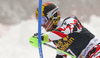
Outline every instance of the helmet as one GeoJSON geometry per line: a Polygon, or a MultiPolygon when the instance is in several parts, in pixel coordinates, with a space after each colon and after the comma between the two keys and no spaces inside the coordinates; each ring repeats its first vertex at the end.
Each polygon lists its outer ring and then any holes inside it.
{"type": "MultiPolygon", "coordinates": [[[[47,23],[49,20],[52,20],[53,23],[53,29],[57,27],[57,23],[58,23],[58,21],[60,20],[60,12],[59,12],[59,9],[57,5],[55,5],[54,3],[48,2],[48,3],[45,3],[42,5],[42,17],[43,19],[40,20],[45,22],[44,22],[41,23],[44,24],[47,23]],[[44,19],[45,18],[45,19],[44,19]],[[45,20],[45,21],[44,21],[45,20]]],[[[39,8],[36,9],[36,18],[38,18],[38,14],[39,14],[39,8]]]]}

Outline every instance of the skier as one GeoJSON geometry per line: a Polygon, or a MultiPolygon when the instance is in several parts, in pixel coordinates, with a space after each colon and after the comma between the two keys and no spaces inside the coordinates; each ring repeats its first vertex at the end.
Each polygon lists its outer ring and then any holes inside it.
{"type": "MultiPolygon", "coordinates": [[[[76,16],[71,16],[64,19],[60,19],[60,14],[59,9],[57,5],[51,2],[47,2],[49,3],[44,3],[42,6],[42,13],[41,26],[45,28],[46,31],[50,33],[48,34],[46,34],[41,36],[41,40],[47,42],[53,42],[55,44],[56,48],[57,48],[66,52],[78,58],[100,58],[100,41],[99,43],[98,38],[94,37],[96,36],[94,35],[88,30],[83,26],[77,18],[76,16]]],[[[63,57],[67,58],[67,55],[66,55],[62,53],[57,51],[57,53],[56,58],[65,58],[63,57]]],[[[38,19],[39,10],[37,7],[36,14],[36,18],[38,19]]],[[[34,34],[33,37],[37,36],[39,34],[34,34]]]]}

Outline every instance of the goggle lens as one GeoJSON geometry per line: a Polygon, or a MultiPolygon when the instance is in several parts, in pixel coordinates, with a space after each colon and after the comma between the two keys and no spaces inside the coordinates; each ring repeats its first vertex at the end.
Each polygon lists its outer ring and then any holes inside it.
{"type": "Polygon", "coordinates": [[[41,25],[43,25],[47,23],[48,21],[46,17],[42,16],[41,19],[41,25]]]}

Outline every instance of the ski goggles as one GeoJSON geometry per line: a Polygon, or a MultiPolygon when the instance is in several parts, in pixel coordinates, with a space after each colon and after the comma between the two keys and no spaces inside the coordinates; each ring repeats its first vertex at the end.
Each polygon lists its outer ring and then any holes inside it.
{"type": "Polygon", "coordinates": [[[48,21],[46,17],[44,16],[42,16],[41,19],[41,25],[43,25],[47,23],[48,21]]]}

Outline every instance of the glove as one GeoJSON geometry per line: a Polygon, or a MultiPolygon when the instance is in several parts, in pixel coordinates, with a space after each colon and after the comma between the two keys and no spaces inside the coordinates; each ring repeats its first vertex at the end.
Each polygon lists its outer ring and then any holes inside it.
{"type": "MultiPolygon", "coordinates": [[[[42,32],[41,34],[41,38],[42,42],[49,42],[48,37],[47,33],[46,36],[45,34],[44,36],[42,32]]],[[[33,37],[39,38],[38,37],[38,33],[35,33],[33,37]]]]}
{"type": "Polygon", "coordinates": [[[38,37],[38,33],[36,33],[32,36],[35,37],[39,38],[38,37]]]}
{"type": "MultiPolygon", "coordinates": [[[[35,33],[33,36],[38,38],[38,33],[35,33]]],[[[41,33],[41,36],[43,36],[43,33],[41,33]]]]}
{"type": "MultiPolygon", "coordinates": [[[[34,35],[30,37],[29,41],[32,46],[38,48],[38,33],[35,33],[34,35]]],[[[42,36],[43,32],[41,35],[42,35],[41,37],[41,41],[42,39],[41,44],[43,44],[49,42],[48,37],[48,35],[43,35],[42,36]]]]}

